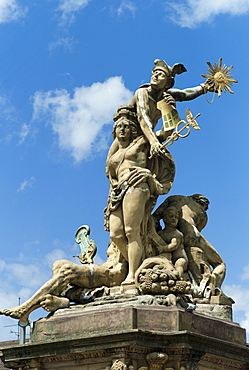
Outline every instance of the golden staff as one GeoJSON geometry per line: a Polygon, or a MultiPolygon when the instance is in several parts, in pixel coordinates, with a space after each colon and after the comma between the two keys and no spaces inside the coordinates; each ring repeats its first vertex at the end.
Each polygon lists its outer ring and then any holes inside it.
{"type": "MultiPolygon", "coordinates": [[[[192,127],[197,130],[201,130],[195,119],[201,115],[199,112],[194,118],[189,108],[187,108],[186,111],[186,122],[185,120],[181,120],[177,123],[175,127],[175,131],[168,137],[165,143],[161,145],[160,149],[164,149],[166,145],[171,145],[180,138],[184,138],[190,135],[191,127],[192,127]],[[182,133],[186,128],[187,132],[183,134],[182,133]],[[184,126],[180,128],[181,123],[184,126]]],[[[149,159],[152,159],[153,156],[150,156],[149,159]]]]}

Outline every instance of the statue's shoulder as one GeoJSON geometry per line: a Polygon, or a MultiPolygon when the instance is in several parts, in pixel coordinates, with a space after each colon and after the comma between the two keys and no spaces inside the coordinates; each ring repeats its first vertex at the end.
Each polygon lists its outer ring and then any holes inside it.
{"type": "Polygon", "coordinates": [[[148,89],[150,86],[150,84],[144,84],[142,85],[135,91],[135,95],[142,94],[148,94],[148,89]]]}
{"type": "Polygon", "coordinates": [[[135,91],[135,92],[131,101],[130,104],[132,106],[138,103],[136,102],[140,100],[142,99],[143,101],[144,99],[147,100],[148,98],[149,93],[148,88],[151,85],[149,84],[145,84],[141,86],[135,91]]]}
{"type": "Polygon", "coordinates": [[[141,89],[142,89],[150,87],[150,83],[146,83],[142,85],[138,88],[141,89]]]}

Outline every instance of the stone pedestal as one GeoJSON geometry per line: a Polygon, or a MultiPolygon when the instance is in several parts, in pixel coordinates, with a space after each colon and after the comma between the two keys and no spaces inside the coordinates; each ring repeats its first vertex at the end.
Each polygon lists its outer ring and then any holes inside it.
{"type": "Polygon", "coordinates": [[[124,302],[113,302],[94,303],[84,306],[73,306],[68,309],[59,310],[52,315],[35,322],[30,342],[26,344],[2,349],[4,363],[6,367],[16,369],[53,370],[51,369],[98,370],[202,370],[215,369],[219,370],[244,369],[249,369],[249,350],[246,345],[245,330],[237,324],[230,321],[201,314],[195,311],[187,313],[183,308],[150,305],[147,300],[139,299],[135,300],[130,297],[124,302]]]}

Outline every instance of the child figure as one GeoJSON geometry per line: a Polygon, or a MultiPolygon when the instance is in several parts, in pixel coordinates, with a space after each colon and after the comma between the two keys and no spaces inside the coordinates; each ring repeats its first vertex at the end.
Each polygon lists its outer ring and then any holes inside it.
{"type": "Polygon", "coordinates": [[[180,278],[183,278],[184,271],[186,271],[188,261],[186,253],[184,249],[183,242],[183,235],[180,231],[176,229],[178,223],[179,215],[179,211],[175,207],[171,206],[166,209],[164,214],[163,219],[165,225],[164,229],[158,232],[160,236],[166,244],[161,244],[157,246],[158,251],[160,257],[165,257],[173,263],[175,267],[179,274],[180,278]]]}

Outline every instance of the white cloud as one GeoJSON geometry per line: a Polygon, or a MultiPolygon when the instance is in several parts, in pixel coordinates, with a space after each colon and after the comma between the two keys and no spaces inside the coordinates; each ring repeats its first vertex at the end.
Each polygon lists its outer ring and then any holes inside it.
{"type": "Polygon", "coordinates": [[[2,122],[6,121],[3,126],[2,124],[5,135],[2,135],[0,140],[5,140],[8,142],[12,141],[13,139],[17,140],[19,146],[26,140],[29,135],[35,134],[35,130],[33,130],[29,124],[20,122],[16,108],[12,105],[11,100],[5,93],[1,91],[0,102],[0,117],[2,122]]]}
{"type": "Polygon", "coordinates": [[[92,154],[106,148],[108,138],[103,129],[104,125],[112,122],[112,117],[119,105],[127,104],[132,96],[132,92],[125,88],[124,84],[121,77],[117,76],[108,79],[102,83],[98,82],[89,87],[84,86],[75,88],[72,98],[68,91],[63,89],[46,92],[36,92],[34,96],[33,119],[45,118],[46,115],[49,115],[51,125],[54,133],[58,138],[58,144],[61,149],[69,151],[76,161],[80,161],[92,154]]]}
{"type": "Polygon", "coordinates": [[[249,289],[245,288],[241,285],[237,285],[233,284],[235,285],[224,285],[223,289],[226,295],[232,297],[232,299],[236,302],[233,306],[233,310],[237,317],[237,319],[242,327],[245,328],[249,336],[249,289]]]}
{"type": "Polygon", "coordinates": [[[19,285],[26,288],[30,288],[33,289],[40,285],[41,282],[45,282],[46,281],[47,273],[42,271],[41,267],[38,263],[37,265],[32,264],[10,263],[12,264],[7,264],[5,268],[5,273],[8,283],[14,282],[18,282],[19,285]]]}
{"type": "Polygon", "coordinates": [[[12,105],[10,99],[5,95],[1,95],[3,96],[0,96],[1,118],[2,116],[5,120],[14,121],[15,121],[15,117],[16,113],[15,107],[12,105]]]}
{"type": "Polygon", "coordinates": [[[17,190],[17,192],[21,192],[25,190],[27,188],[32,188],[35,181],[35,179],[32,175],[32,177],[29,178],[31,179],[25,180],[22,182],[17,190]]]}
{"type": "MultiPolygon", "coordinates": [[[[22,302],[29,298],[33,294],[33,290],[29,288],[23,288],[19,289],[8,284],[9,287],[1,286],[0,291],[0,309],[14,307],[19,304],[19,297],[21,302],[22,302]]],[[[0,341],[13,340],[17,340],[18,328],[18,321],[11,318],[10,317],[0,316],[0,329],[1,327],[0,336],[0,341]]],[[[10,276],[5,272],[4,277],[10,276]]],[[[1,283],[2,286],[2,280],[1,283]]]]}
{"type": "Polygon", "coordinates": [[[134,2],[127,0],[122,0],[120,5],[117,10],[117,14],[120,16],[121,15],[126,11],[127,11],[131,12],[134,17],[135,15],[136,9],[137,9],[134,3],[134,2]]]}
{"type": "Polygon", "coordinates": [[[5,127],[8,132],[6,135],[4,139],[8,142],[9,142],[17,138],[18,142],[17,141],[18,145],[19,145],[23,144],[27,138],[31,135],[33,135],[36,133],[35,130],[32,130],[30,125],[29,125],[25,123],[21,124],[16,120],[14,116],[12,118],[11,116],[11,112],[9,112],[5,119],[12,122],[11,123],[11,124],[6,123],[5,127]]]}
{"type": "Polygon", "coordinates": [[[57,9],[58,11],[62,12],[62,13],[61,17],[63,21],[67,21],[72,22],[74,19],[74,13],[86,7],[91,0],[60,0],[60,3],[57,9]]]}
{"type": "MultiPolygon", "coordinates": [[[[45,268],[44,264],[38,259],[32,259],[32,263],[9,263],[3,260],[0,260],[1,281],[0,294],[0,309],[18,306],[19,298],[21,303],[28,299],[45,281],[49,279],[51,272],[45,268]]],[[[17,321],[10,318],[0,316],[0,325],[1,329],[0,336],[0,341],[12,339],[17,339],[15,335],[10,333],[12,331],[18,331],[14,329],[15,323],[17,326],[17,321]],[[13,324],[13,328],[8,326],[13,324]]]]}
{"type": "Polygon", "coordinates": [[[243,270],[243,274],[241,275],[241,279],[244,280],[245,280],[249,279],[249,265],[248,265],[244,267],[243,270]]]}
{"type": "Polygon", "coordinates": [[[72,52],[74,46],[77,42],[72,38],[74,37],[63,37],[55,41],[50,43],[48,48],[50,52],[52,52],[57,48],[63,48],[65,52],[66,51],[72,52]]]}
{"type": "MultiPolygon", "coordinates": [[[[48,267],[48,261],[52,262],[65,256],[65,254],[63,250],[56,249],[45,255],[42,260],[38,257],[33,256],[28,263],[19,263],[21,262],[9,263],[4,260],[0,260],[1,283],[0,290],[0,309],[13,307],[17,306],[19,302],[19,297],[21,304],[33,295],[35,291],[51,277],[51,265],[48,267]]],[[[15,339],[17,339],[15,332],[17,332],[17,320],[2,316],[0,316],[0,341],[15,339]]],[[[43,310],[40,314],[46,316],[46,314],[43,310]]],[[[17,258],[18,262],[20,259],[18,256],[17,258]]],[[[39,315],[34,318],[37,319],[39,315]]],[[[27,255],[25,260],[27,261],[27,255]]]]}
{"type": "Polygon", "coordinates": [[[0,260],[0,272],[4,271],[6,264],[4,260],[0,260]]]}
{"type": "Polygon", "coordinates": [[[165,2],[167,10],[169,13],[169,18],[182,27],[195,28],[203,22],[209,22],[213,20],[215,16],[223,14],[236,15],[240,15],[248,13],[249,9],[249,0],[188,0],[184,2],[174,1],[167,1],[165,2]]]}
{"type": "Polygon", "coordinates": [[[21,128],[21,129],[18,134],[19,138],[19,143],[18,143],[19,145],[23,143],[29,134],[30,132],[30,125],[29,125],[25,123],[24,123],[21,128]]]}
{"type": "Polygon", "coordinates": [[[19,4],[16,0],[0,0],[0,23],[7,23],[12,21],[16,21],[25,16],[26,12],[27,12],[27,8],[20,5],[19,4]]]}
{"type": "Polygon", "coordinates": [[[65,252],[64,250],[59,249],[55,249],[49,253],[45,256],[45,261],[46,261],[48,266],[51,267],[55,261],[63,259],[68,259],[68,257],[65,252]]]}

